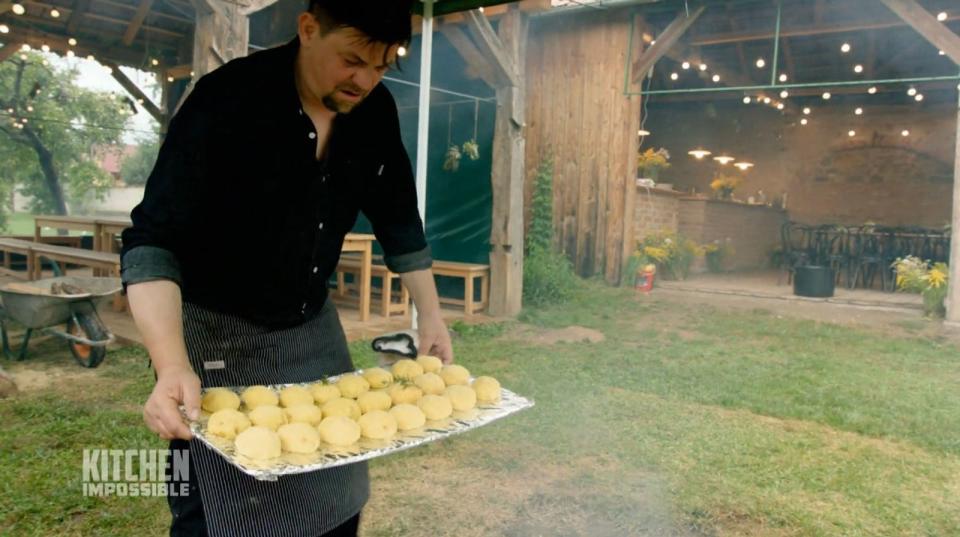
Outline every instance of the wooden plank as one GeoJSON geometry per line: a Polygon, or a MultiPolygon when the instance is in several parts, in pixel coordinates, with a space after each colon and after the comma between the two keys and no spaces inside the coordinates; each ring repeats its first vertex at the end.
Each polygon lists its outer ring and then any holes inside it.
{"type": "MultiPolygon", "coordinates": [[[[951,228],[953,232],[951,243],[950,260],[949,264],[950,276],[946,305],[947,309],[946,323],[956,329],[960,329],[960,238],[957,237],[956,230],[960,229],[960,134],[956,137],[954,171],[952,213],[952,221],[951,228]]],[[[958,107],[957,120],[958,129],[960,129],[960,107],[958,107]]]]}
{"type": "Polygon", "coordinates": [[[76,35],[78,28],[90,6],[91,0],[75,0],[73,4],[72,11],[69,17],[66,30],[67,35],[76,35]]]}
{"type": "Polygon", "coordinates": [[[470,68],[474,73],[491,87],[495,87],[497,83],[493,68],[488,60],[477,48],[471,41],[467,35],[457,26],[444,24],[440,27],[440,31],[450,42],[470,68]]]}
{"type": "Polygon", "coordinates": [[[914,0],[879,0],[898,16],[912,27],[923,37],[935,47],[942,51],[959,66],[960,64],[960,37],[955,34],[945,25],[940,22],[914,0]]]}
{"type": "Polygon", "coordinates": [[[520,86],[517,65],[504,48],[503,44],[486,18],[475,9],[466,13],[468,31],[482,54],[490,59],[496,75],[501,84],[515,86],[520,86]]]}
{"type": "Polygon", "coordinates": [[[127,46],[130,46],[133,42],[137,33],[141,27],[144,21],[149,13],[153,3],[153,0],[141,0],[141,1],[134,16],[126,30],[122,39],[122,43],[127,46]]]}
{"type": "Polygon", "coordinates": [[[12,6],[13,2],[10,0],[2,0],[4,1],[0,1],[0,15],[2,15],[12,10],[12,6]]]}
{"type": "Polygon", "coordinates": [[[705,11],[705,6],[701,6],[688,15],[681,13],[671,23],[657,38],[655,43],[636,60],[632,68],[632,80],[639,81],[645,76],[658,60],[664,56],[683,35],[686,31],[699,17],[705,11]]]}
{"type": "Polygon", "coordinates": [[[111,61],[103,60],[101,63],[111,68],[111,75],[120,85],[138,101],[140,105],[160,123],[164,122],[164,115],[161,109],[131,80],[121,71],[120,66],[111,61]]]}

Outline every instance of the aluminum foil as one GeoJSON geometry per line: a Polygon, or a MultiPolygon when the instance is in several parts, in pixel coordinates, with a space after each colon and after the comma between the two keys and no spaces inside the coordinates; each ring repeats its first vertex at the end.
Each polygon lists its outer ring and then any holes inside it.
{"type": "MultiPolygon", "coordinates": [[[[280,457],[266,461],[255,461],[236,454],[233,441],[205,433],[208,414],[204,412],[199,420],[189,423],[194,436],[219,454],[239,470],[260,480],[276,481],[279,476],[315,471],[371,459],[405,450],[461,433],[469,431],[533,406],[534,402],[505,389],[501,389],[501,400],[494,404],[480,405],[469,411],[464,412],[454,411],[452,416],[443,420],[428,420],[423,427],[407,431],[399,431],[391,440],[374,440],[362,438],[351,447],[337,448],[323,444],[317,452],[310,455],[283,453],[280,457]]],[[[297,385],[307,387],[312,383],[273,385],[267,386],[277,391],[289,386],[297,385]]],[[[246,387],[227,387],[239,394],[246,387]]],[[[330,377],[331,382],[339,377],[330,377]]]]}

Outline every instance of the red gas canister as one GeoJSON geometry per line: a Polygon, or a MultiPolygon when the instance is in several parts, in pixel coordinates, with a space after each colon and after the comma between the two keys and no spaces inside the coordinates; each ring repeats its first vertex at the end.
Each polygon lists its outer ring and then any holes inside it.
{"type": "Polygon", "coordinates": [[[655,265],[649,264],[639,270],[635,276],[635,290],[639,292],[644,292],[646,293],[652,291],[654,283],[656,271],[655,265]]]}

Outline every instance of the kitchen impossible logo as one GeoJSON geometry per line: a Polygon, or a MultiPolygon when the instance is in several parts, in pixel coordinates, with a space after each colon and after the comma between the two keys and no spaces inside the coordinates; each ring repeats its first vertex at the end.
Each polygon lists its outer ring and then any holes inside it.
{"type": "Polygon", "coordinates": [[[187,496],[189,492],[189,450],[151,449],[83,449],[83,474],[82,483],[84,496],[148,497],[153,496],[187,496]]]}

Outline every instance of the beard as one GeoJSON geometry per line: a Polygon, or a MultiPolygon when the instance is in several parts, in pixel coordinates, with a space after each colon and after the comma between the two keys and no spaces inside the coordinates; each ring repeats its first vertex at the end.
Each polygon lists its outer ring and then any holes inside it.
{"type": "Polygon", "coordinates": [[[350,112],[366,98],[367,94],[358,88],[352,87],[345,87],[343,88],[337,88],[331,93],[323,96],[321,100],[325,107],[337,113],[346,114],[350,112]],[[343,99],[338,97],[338,93],[341,89],[361,96],[355,101],[343,99]]]}

